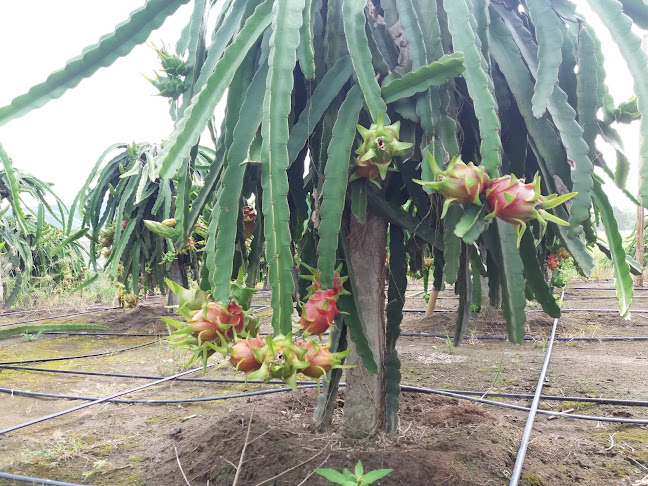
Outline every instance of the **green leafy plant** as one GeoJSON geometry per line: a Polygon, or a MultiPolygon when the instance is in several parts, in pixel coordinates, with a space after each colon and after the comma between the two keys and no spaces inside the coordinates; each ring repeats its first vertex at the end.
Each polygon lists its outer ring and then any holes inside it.
{"type": "Polygon", "coordinates": [[[371,484],[389,474],[394,470],[390,469],[381,469],[372,471],[364,472],[361,461],[358,462],[355,467],[354,473],[346,469],[341,473],[333,469],[325,468],[315,469],[316,473],[324,477],[331,482],[345,486],[362,486],[371,484]]]}

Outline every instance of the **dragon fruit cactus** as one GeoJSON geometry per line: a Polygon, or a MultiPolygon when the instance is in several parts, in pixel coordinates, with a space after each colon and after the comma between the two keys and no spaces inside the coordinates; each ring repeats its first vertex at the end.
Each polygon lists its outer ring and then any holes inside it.
{"type": "Polygon", "coordinates": [[[479,197],[488,186],[490,180],[483,166],[476,166],[471,162],[466,164],[458,157],[453,157],[445,171],[441,170],[432,154],[428,151],[426,155],[435,180],[429,181],[416,180],[414,181],[424,186],[435,190],[445,197],[442,213],[442,219],[446,214],[448,209],[451,204],[473,203],[481,206],[482,202],[479,197]]]}
{"type": "Polygon", "coordinates": [[[255,350],[263,349],[266,345],[266,341],[260,337],[249,338],[249,337],[245,339],[237,339],[234,345],[229,348],[230,357],[229,361],[234,367],[235,365],[237,371],[241,371],[245,373],[250,373],[259,370],[263,364],[263,355],[259,356],[258,360],[255,350]]]}
{"type": "Polygon", "coordinates": [[[345,351],[335,353],[331,353],[328,346],[320,346],[310,340],[305,343],[298,343],[296,346],[306,350],[306,352],[302,359],[310,365],[306,368],[299,371],[310,378],[318,378],[326,375],[327,372],[335,368],[351,368],[351,366],[342,366],[342,360],[353,350],[349,349],[345,351]]]}
{"type": "Polygon", "coordinates": [[[337,305],[337,299],[338,295],[334,289],[322,290],[321,289],[312,293],[306,303],[302,305],[302,313],[299,324],[304,330],[304,335],[320,335],[327,331],[333,323],[335,317],[339,312],[337,305]]]}
{"type": "Polygon", "coordinates": [[[251,237],[254,231],[256,223],[256,219],[257,215],[256,211],[253,207],[249,206],[245,206],[243,210],[244,220],[243,219],[244,227],[244,237],[247,239],[251,237]]]}
{"type": "Polygon", "coordinates": [[[560,264],[558,257],[554,254],[550,254],[547,259],[547,265],[550,270],[554,271],[558,269],[560,264]]]}
{"type": "Polygon", "coordinates": [[[512,174],[497,178],[492,180],[486,192],[486,198],[490,212],[484,219],[489,220],[497,217],[515,226],[518,247],[526,227],[525,223],[533,219],[537,219],[545,227],[548,220],[560,225],[568,226],[567,222],[546,211],[574,197],[578,193],[570,193],[560,196],[556,194],[542,196],[540,189],[540,177],[537,172],[532,183],[525,183],[524,179],[518,179],[512,174]]]}
{"type": "Polygon", "coordinates": [[[412,147],[412,143],[399,141],[400,122],[398,121],[393,124],[385,126],[384,121],[383,114],[379,113],[376,121],[368,129],[357,124],[357,128],[363,140],[360,146],[355,152],[358,156],[356,170],[350,180],[358,179],[364,177],[368,178],[373,182],[379,185],[376,179],[379,175],[382,180],[385,179],[387,171],[393,157],[404,153],[408,148],[412,147]]]}

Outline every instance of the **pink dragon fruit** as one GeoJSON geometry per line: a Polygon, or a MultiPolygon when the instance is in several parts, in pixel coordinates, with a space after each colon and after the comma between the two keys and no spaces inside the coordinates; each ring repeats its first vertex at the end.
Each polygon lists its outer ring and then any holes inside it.
{"type": "Polygon", "coordinates": [[[547,265],[550,270],[554,271],[558,269],[560,264],[559,260],[555,254],[550,254],[547,259],[547,265]]]}
{"type": "Polygon", "coordinates": [[[554,194],[542,197],[540,189],[540,176],[536,173],[533,183],[525,183],[523,179],[517,179],[514,174],[508,175],[492,180],[486,192],[486,198],[490,212],[484,219],[489,220],[497,217],[515,226],[518,247],[526,227],[525,223],[536,218],[542,225],[546,226],[548,220],[561,225],[568,226],[567,222],[546,211],[546,209],[552,208],[574,197],[578,193],[571,193],[560,196],[554,194]]]}
{"type": "Polygon", "coordinates": [[[320,335],[327,331],[333,323],[335,316],[340,312],[337,308],[337,296],[336,291],[332,289],[326,290],[318,290],[312,293],[308,300],[303,306],[301,318],[299,323],[304,330],[306,335],[320,335]]]}
{"type": "Polygon", "coordinates": [[[193,312],[191,320],[193,328],[193,336],[203,341],[210,341],[218,338],[219,334],[230,339],[234,339],[234,330],[238,335],[243,332],[245,325],[245,314],[238,303],[231,301],[226,307],[223,303],[211,302],[204,308],[193,312]]]}
{"type": "Polygon", "coordinates": [[[445,217],[450,204],[461,204],[469,202],[482,206],[480,195],[488,186],[490,180],[483,166],[476,166],[471,162],[466,164],[458,157],[453,158],[445,171],[441,170],[432,154],[428,151],[426,154],[429,164],[436,181],[428,181],[416,180],[414,181],[424,186],[435,190],[445,197],[441,218],[445,217]]]}
{"type": "Polygon", "coordinates": [[[299,371],[304,375],[313,378],[318,378],[324,375],[332,369],[341,367],[342,359],[350,353],[351,349],[341,352],[335,353],[331,353],[328,346],[320,346],[308,340],[306,343],[299,343],[295,345],[307,351],[302,359],[310,364],[308,367],[299,371]]]}
{"type": "Polygon", "coordinates": [[[243,371],[244,373],[248,373],[261,369],[264,359],[258,360],[254,352],[255,349],[262,349],[266,344],[264,339],[260,337],[250,338],[249,337],[245,339],[238,339],[230,349],[230,357],[229,362],[236,367],[237,371],[243,371]]]}

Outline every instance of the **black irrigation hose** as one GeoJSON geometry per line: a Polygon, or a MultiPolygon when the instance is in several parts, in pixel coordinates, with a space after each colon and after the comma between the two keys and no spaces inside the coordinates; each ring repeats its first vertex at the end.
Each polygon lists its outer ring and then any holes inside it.
{"type": "MultiPolygon", "coordinates": [[[[255,396],[290,391],[293,389],[288,387],[277,388],[217,396],[189,398],[183,399],[129,399],[109,398],[99,399],[96,397],[52,394],[22,390],[14,390],[0,387],[0,393],[5,393],[13,395],[28,396],[47,398],[74,400],[83,400],[94,401],[98,400],[116,403],[131,404],[174,404],[213,401],[255,396]]],[[[301,385],[296,388],[300,389],[315,388],[318,384],[311,384],[301,385]]],[[[0,435],[6,431],[0,430],[0,435]]]]}
{"type": "MultiPolygon", "coordinates": [[[[127,395],[152,386],[189,374],[202,370],[204,368],[200,367],[189,370],[132,388],[100,398],[83,398],[91,401],[87,403],[45,416],[20,424],[0,430],[0,435],[32,425],[73,412],[86,407],[111,400],[120,396],[127,395]]],[[[214,365],[207,365],[208,368],[214,365]]]]}
{"type": "MultiPolygon", "coordinates": [[[[137,403],[148,404],[174,404],[224,400],[291,391],[289,387],[210,397],[162,400],[150,399],[133,400],[125,399],[116,399],[109,397],[98,399],[94,397],[72,396],[58,395],[0,388],[0,392],[11,393],[15,395],[36,396],[65,399],[82,400],[97,400],[131,404],[137,403]]],[[[433,394],[471,401],[521,411],[529,412],[529,408],[508,403],[473,397],[465,394],[455,393],[449,391],[405,385],[401,385],[401,391],[414,393],[433,394]]],[[[648,420],[640,419],[629,419],[583,415],[543,410],[538,410],[537,413],[568,418],[617,423],[624,423],[640,425],[648,425],[648,420]]],[[[296,388],[301,389],[315,388],[316,384],[300,385],[296,388]]],[[[175,377],[167,377],[167,382],[175,377]]],[[[6,432],[0,429],[0,435],[6,432]]],[[[344,382],[339,386],[347,386],[344,382]]],[[[32,425],[28,423],[20,426],[32,425]]],[[[90,402],[88,406],[96,402],[90,402]]],[[[147,383],[144,387],[151,385],[147,383]]],[[[68,410],[72,411],[78,408],[68,410]]]]}
{"type": "Polygon", "coordinates": [[[22,321],[4,324],[0,324],[0,327],[5,327],[22,324],[25,324],[33,322],[48,320],[52,320],[60,318],[70,317],[87,314],[101,312],[109,310],[120,309],[121,307],[117,306],[115,307],[110,307],[93,310],[76,313],[63,315],[52,316],[22,321]]]}
{"type": "MultiPolygon", "coordinates": [[[[614,313],[618,313],[618,309],[594,308],[565,308],[561,309],[561,313],[582,312],[614,313]]],[[[419,308],[403,308],[401,312],[414,313],[425,313],[427,309],[419,308]]],[[[452,313],[458,311],[455,309],[434,309],[434,313],[452,313]]],[[[525,309],[525,312],[530,313],[540,313],[545,312],[541,309],[525,309]]],[[[631,313],[648,313],[648,310],[644,309],[631,309],[631,313]]]]}
{"type": "Polygon", "coordinates": [[[143,347],[152,345],[158,343],[158,340],[154,341],[116,350],[90,354],[84,355],[79,355],[62,357],[52,358],[47,358],[30,360],[14,361],[4,362],[0,362],[0,366],[5,365],[23,364],[30,363],[45,362],[66,360],[75,359],[94,357],[115,354],[143,347]]]}
{"type": "MultiPolygon", "coordinates": [[[[639,336],[641,337],[616,337],[612,336],[612,337],[556,337],[554,341],[564,341],[568,342],[573,341],[642,341],[648,341],[648,337],[639,336]]],[[[426,337],[448,339],[452,339],[455,337],[451,334],[412,333],[400,333],[400,336],[409,337],[426,337]]],[[[470,339],[483,340],[492,340],[505,341],[509,339],[504,336],[471,336],[470,339]]],[[[546,341],[548,337],[524,337],[523,341],[546,341]]]]}
{"type": "MultiPolygon", "coordinates": [[[[96,372],[54,369],[16,366],[0,366],[0,369],[4,369],[20,371],[28,371],[61,374],[100,376],[120,378],[139,379],[162,379],[162,376],[96,372]]],[[[562,396],[550,395],[541,395],[540,399],[551,401],[582,402],[593,403],[601,405],[615,405],[648,407],[648,401],[607,398],[562,396]]],[[[178,378],[174,381],[213,383],[238,383],[261,384],[285,384],[280,380],[272,380],[267,382],[263,380],[249,380],[234,378],[178,378]]],[[[482,396],[505,398],[530,399],[535,395],[518,393],[506,393],[486,392],[474,390],[462,390],[444,389],[440,391],[464,395],[482,396]]],[[[317,384],[313,381],[296,381],[297,385],[317,384]]]]}
{"type": "MultiPolygon", "coordinates": [[[[0,369],[6,369],[22,371],[31,371],[51,373],[99,376],[140,379],[160,379],[164,377],[157,376],[125,374],[67,370],[28,367],[10,366],[0,366],[0,369]]],[[[263,380],[249,380],[230,378],[177,378],[177,381],[197,382],[218,383],[227,383],[278,384],[285,384],[285,382],[278,380],[265,381],[263,380]]],[[[296,384],[316,384],[315,381],[309,380],[307,381],[297,381],[296,384]]]]}
{"type": "MultiPolygon", "coordinates": [[[[417,387],[405,385],[401,385],[401,391],[417,393],[434,394],[486,404],[522,411],[529,412],[530,408],[516,405],[508,403],[473,397],[468,395],[464,395],[441,390],[417,387]]],[[[642,419],[628,419],[608,417],[592,416],[545,410],[537,410],[537,413],[547,415],[586,420],[616,423],[624,423],[640,425],[648,425],[648,420],[642,419]]]]}
{"type": "Polygon", "coordinates": [[[33,484],[43,485],[60,486],[87,486],[82,484],[65,482],[53,480],[38,478],[25,476],[12,474],[0,471],[0,478],[8,479],[16,481],[27,482],[33,484]]]}

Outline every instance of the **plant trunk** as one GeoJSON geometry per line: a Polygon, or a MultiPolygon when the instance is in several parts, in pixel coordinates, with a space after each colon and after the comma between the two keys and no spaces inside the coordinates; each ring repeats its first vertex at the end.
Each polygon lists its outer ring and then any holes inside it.
{"type": "MultiPolygon", "coordinates": [[[[176,258],[171,264],[168,277],[174,282],[178,283],[187,289],[189,287],[187,274],[186,267],[182,264],[176,258]]],[[[178,305],[178,298],[176,294],[170,291],[169,290],[167,300],[167,306],[173,306],[178,305]]],[[[169,314],[170,313],[174,312],[174,309],[168,309],[169,314]]]]}
{"type": "Polygon", "coordinates": [[[344,413],[345,432],[349,436],[358,438],[371,436],[383,428],[385,416],[384,358],[385,344],[385,281],[387,234],[387,222],[368,212],[365,223],[361,224],[352,215],[349,236],[349,245],[351,256],[351,263],[354,268],[361,312],[366,326],[366,333],[379,371],[373,375],[368,374],[356,352],[353,344],[354,351],[348,356],[346,364],[356,366],[347,371],[344,413]]]}

